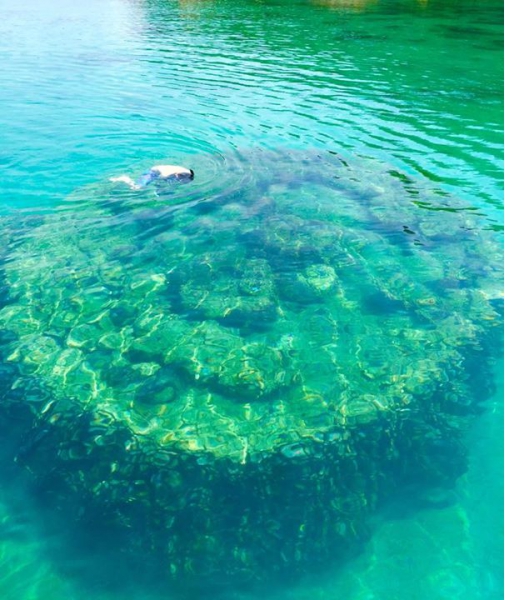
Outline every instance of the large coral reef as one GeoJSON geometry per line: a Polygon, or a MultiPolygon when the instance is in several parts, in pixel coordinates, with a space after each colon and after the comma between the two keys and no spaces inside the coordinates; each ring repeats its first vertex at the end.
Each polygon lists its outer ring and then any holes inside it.
{"type": "Polygon", "coordinates": [[[242,184],[207,193],[205,187],[180,190],[148,190],[139,194],[106,185],[78,189],[61,210],[6,240],[3,276],[10,298],[0,313],[7,384],[2,402],[5,414],[20,408],[30,429],[18,456],[45,487],[61,498],[78,495],[81,506],[98,507],[121,527],[142,529],[131,550],[156,550],[172,578],[258,580],[281,572],[302,572],[349,552],[367,536],[368,518],[379,502],[402,484],[449,485],[465,470],[463,431],[478,407],[475,390],[482,390],[501,324],[496,290],[500,288],[499,240],[461,203],[399,175],[364,162],[350,165],[333,154],[251,153],[246,160],[256,176],[236,177],[242,184]]]}

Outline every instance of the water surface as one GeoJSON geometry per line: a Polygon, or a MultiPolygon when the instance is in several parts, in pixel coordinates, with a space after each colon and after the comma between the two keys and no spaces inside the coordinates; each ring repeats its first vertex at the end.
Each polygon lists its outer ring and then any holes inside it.
{"type": "MultiPolygon", "coordinates": [[[[30,237],[35,215],[74,211],[67,198],[74,190],[103,183],[111,176],[126,173],[136,175],[155,162],[178,162],[193,167],[197,173],[193,195],[204,190],[208,197],[237,193],[258,178],[251,165],[268,170],[268,162],[248,159],[252,152],[336,152],[344,158],[362,156],[458,197],[479,220],[481,230],[500,229],[502,218],[502,6],[499,2],[343,1],[252,2],[210,1],[90,1],[85,3],[32,1],[22,4],[1,0],[0,47],[0,83],[3,178],[0,189],[4,213],[18,216],[22,236],[30,237]]],[[[501,469],[495,457],[502,456],[500,373],[496,372],[497,395],[486,402],[486,411],[469,430],[470,468],[440,507],[412,507],[408,496],[376,520],[373,536],[359,556],[318,580],[270,593],[272,598],[430,598],[492,599],[501,597],[501,469]]],[[[135,577],[125,578],[120,565],[87,552],[85,540],[68,539],[57,518],[42,510],[27,487],[25,474],[10,461],[11,449],[5,441],[2,494],[1,594],[6,598],[153,598],[167,597],[167,593],[145,583],[140,564],[135,577]]],[[[113,238],[112,222],[94,217],[83,226],[103,230],[104,240],[113,238]]],[[[391,311],[391,305],[378,303],[373,310],[391,311]]],[[[413,223],[401,221],[399,231],[413,223]]]]}

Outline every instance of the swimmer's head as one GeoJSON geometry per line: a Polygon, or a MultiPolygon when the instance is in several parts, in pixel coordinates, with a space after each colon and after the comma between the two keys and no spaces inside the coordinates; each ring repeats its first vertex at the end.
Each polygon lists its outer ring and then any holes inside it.
{"type": "Polygon", "coordinates": [[[177,173],[173,176],[165,178],[159,177],[159,179],[166,180],[170,180],[174,179],[179,182],[183,183],[191,181],[194,179],[194,171],[191,169],[183,169],[185,170],[178,173],[177,173]]]}

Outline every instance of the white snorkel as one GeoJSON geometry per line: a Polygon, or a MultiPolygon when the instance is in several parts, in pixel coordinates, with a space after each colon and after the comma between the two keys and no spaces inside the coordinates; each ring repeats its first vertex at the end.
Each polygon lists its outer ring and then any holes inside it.
{"type": "Polygon", "coordinates": [[[154,181],[169,181],[186,183],[194,179],[194,171],[185,167],[174,165],[155,165],[147,171],[136,181],[126,175],[110,178],[110,182],[121,182],[127,184],[132,190],[139,190],[145,187],[154,181]]]}

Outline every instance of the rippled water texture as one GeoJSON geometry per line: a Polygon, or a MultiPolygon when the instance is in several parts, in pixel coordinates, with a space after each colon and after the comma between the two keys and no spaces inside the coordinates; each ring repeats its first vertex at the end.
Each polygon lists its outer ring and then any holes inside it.
{"type": "Polygon", "coordinates": [[[497,600],[502,597],[502,286],[502,6],[500,2],[393,0],[220,1],[90,0],[86,3],[0,0],[1,203],[0,258],[1,447],[0,460],[0,597],[12,600],[215,598],[286,600],[497,600]],[[138,192],[108,178],[126,174],[134,178],[155,163],[179,163],[195,169],[196,179],[187,185],[155,185],[138,192]]]}

